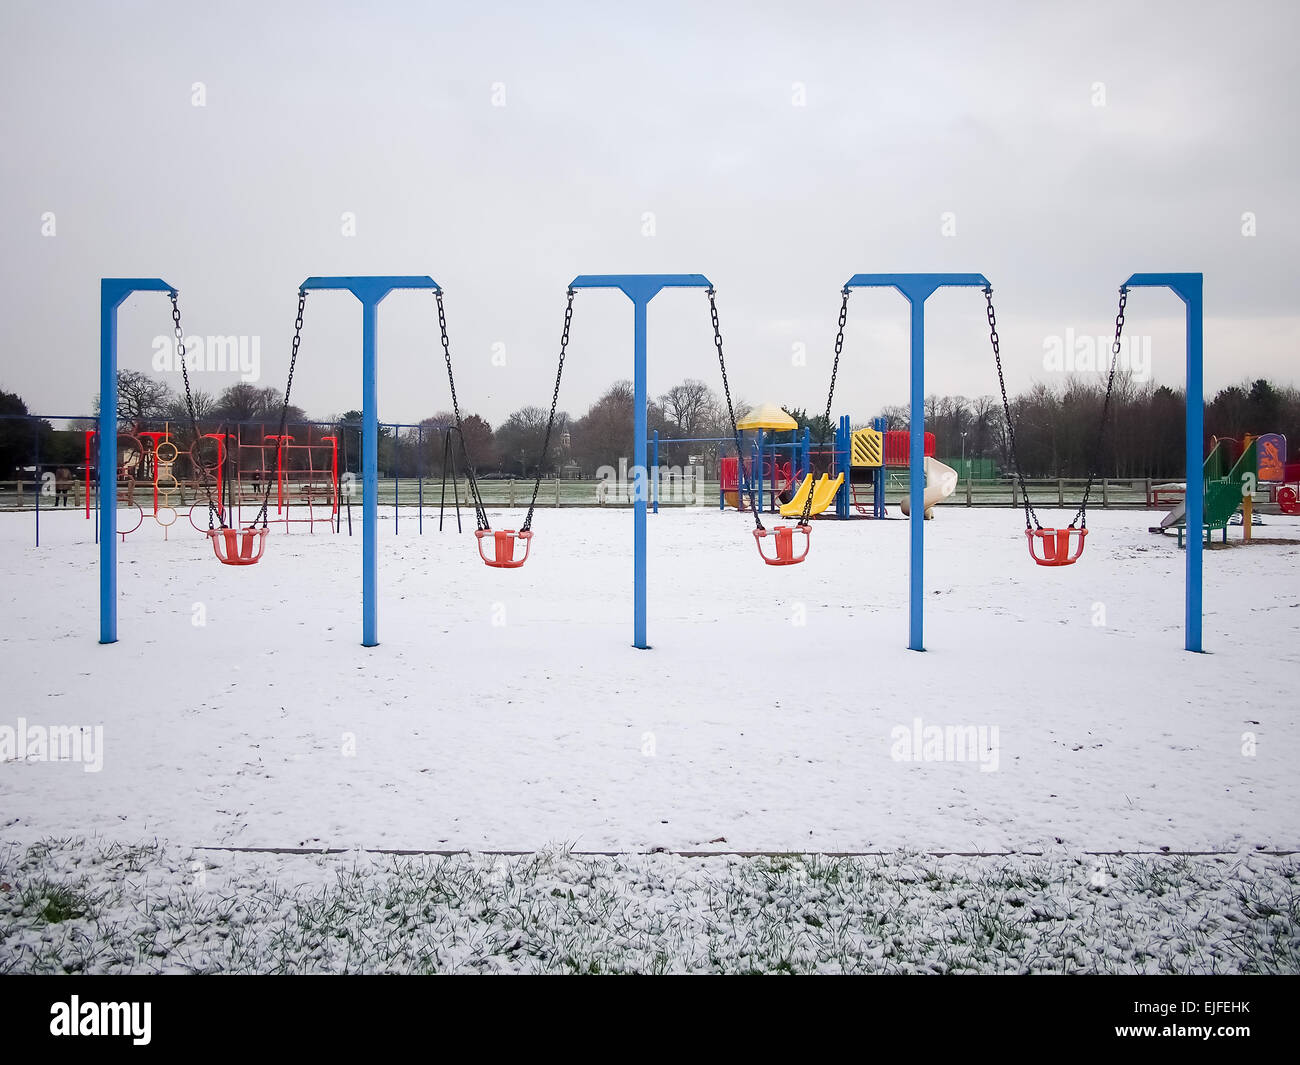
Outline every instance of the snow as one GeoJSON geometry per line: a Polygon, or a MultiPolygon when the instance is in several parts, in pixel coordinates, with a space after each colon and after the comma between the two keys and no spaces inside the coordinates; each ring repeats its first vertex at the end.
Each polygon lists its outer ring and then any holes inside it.
{"type": "Polygon", "coordinates": [[[1251,854],[1205,857],[1047,855],[973,858],[956,856],[685,858],[674,854],[582,856],[551,849],[524,856],[393,857],[356,852],[325,856],[226,854],[75,839],[21,852],[0,850],[0,973],[353,972],[903,972],[1274,973],[1300,970],[1297,900],[1300,860],[1251,854]]]}
{"type": "MultiPolygon", "coordinates": [[[[217,566],[204,539],[178,524],[168,542],[148,523],[119,547],[120,643],[97,645],[97,554],[81,512],[42,513],[40,548],[33,547],[31,514],[0,514],[0,640],[4,663],[1,726],[103,726],[103,770],[33,759],[0,761],[0,842],[22,847],[53,836],[228,846],[526,850],[564,844],[580,851],[709,850],[817,851],[1240,850],[1300,848],[1300,701],[1294,695],[1300,657],[1300,547],[1274,544],[1205,552],[1205,656],[1183,652],[1183,556],[1172,539],[1148,534],[1154,511],[1094,511],[1083,561],[1051,570],[1030,563],[1016,512],[943,506],[926,526],[926,654],[907,651],[907,522],[817,522],[808,562],[780,570],[759,563],[746,517],[700,507],[650,517],[649,652],[631,648],[632,516],[628,510],[539,510],[532,559],[520,571],[490,571],[477,560],[471,533],[416,533],[414,514],[380,523],[380,647],[360,647],[360,537],[273,533],[262,564],[245,570],[217,566]],[[963,760],[896,760],[901,736],[926,727],[981,727],[995,747],[963,760]]],[[[1269,515],[1260,536],[1300,538],[1300,519],[1269,515]]]]}

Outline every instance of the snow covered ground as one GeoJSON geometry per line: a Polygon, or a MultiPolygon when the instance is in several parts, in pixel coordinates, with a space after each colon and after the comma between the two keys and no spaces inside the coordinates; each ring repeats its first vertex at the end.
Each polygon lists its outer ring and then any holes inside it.
{"type": "MultiPolygon", "coordinates": [[[[818,522],[808,563],[782,570],[760,564],[744,516],[707,509],[667,511],[650,519],[649,652],[632,649],[631,512],[586,510],[538,511],[533,559],[520,571],[491,571],[478,562],[471,537],[381,521],[380,647],[360,647],[360,537],[273,535],[262,564],[245,570],[217,566],[204,539],[178,524],[169,543],[148,524],[120,546],[120,643],[97,645],[97,557],[90,524],[75,512],[42,514],[42,547],[33,548],[31,514],[0,515],[0,727],[102,726],[102,768],[28,758],[0,760],[0,842],[23,846],[56,836],[223,846],[468,849],[861,851],[932,850],[1228,850],[1300,848],[1300,546],[1267,545],[1206,552],[1206,656],[1182,651],[1183,557],[1172,539],[1147,534],[1155,512],[1094,512],[1087,553],[1078,565],[1053,571],[1031,565],[1015,512],[944,507],[927,527],[926,654],[907,651],[907,522],[818,522]],[[936,761],[909,747],[929,727],[976,730],[936,761]]],[[[1256,535],[1300,538],[1300,519],[1271,516],[1256,535]]]]}
{"type": "Polygon", "coordinates": [[[1251,854],[1208,857],[1043,855],[983,857],[933,856],[692,858],[670,855],[579,856],[551,849],[523,856],[392,857],[361,854],[302,856],[206,853],[154,845],[132,846],[75,839],[25,850],[0,848],[0,973],[606,972],[1147,973],[1279,973],[1300,971],[1300,860],[1251,854]]]}

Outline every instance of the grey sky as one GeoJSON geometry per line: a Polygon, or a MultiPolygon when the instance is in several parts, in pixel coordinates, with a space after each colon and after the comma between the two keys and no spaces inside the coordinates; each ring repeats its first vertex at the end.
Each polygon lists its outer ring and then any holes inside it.
{"type": "MultiPolygon", "coordinates": [[[[515,407],[549,400],[567,281],[580,272],[703,271],[715,282],[734,388],[750,402],[823,405],[840,285],[854,271],[975,270],[993,279],[1011,388],[1042,378],[1045,337],[1110,332],[1118,283],[1135,270],[1202,270],[1206,276],[1206,380],[1210,390],[1252,374],[1295,383],[1300,324],[1297,215],[1298,6],[1293,3],[799,4],[5,3],[0,11],[0,315],[5,331],[0,383],[43,413],[87,411],[97,384],[99,276],[162,276],[180,288],[188,333],[262,336],[263,383],[283,387],[297,284],[311,273],[431,273],[445,288],[462,404],[497,421],[515,407]],[[342,213],[355,212],[357,236],[341,235],[342,213]],[[42,236],[42,213],[55,212],[57,236],[42,236]],[[1257,236],[1242,236],[1243,212],[1257,216],[1257,236]],[[205,84],[206,107],[191,106],[193,82],[205,84]],[[794,344],[807,345],[807,367],[792,366],[794,344]],[[956,236],[941,234],[944,212],[955,214],[956,236]],[[504,344],[506,366],[491,365],[495,343],[504,344]],[[642,235],[644,213],[654,212],[655,235],[642,235]]],[[[836,409],[863,418],[906,397],[907,325],[903,300],[891,293],[855,294],[836,409]]],[[[409,421],[449,406],[428,295],[395,294],[382,306],[381,416],[409,421]]],[[[315,416],[359,406],[359,308],[345,294],[312,295],[294,398],[315,416]]],[[[562,406],[578,413],[614,378],[631,376],[631,305],[614,293],[580,292],[562,406]]],[[[927,391],[980,395],[997,389],[978,292],[953,290],[931,302],[927,391]]],[[[703,294],[662,294],[650,308],[651,392],[691,375],[719,386],[703,294]]],[[[1155,379],[1182,383],[1182,306],[1169,294],[1142,291],[1130,300],[1129,330],[1150,337],[1155,379]]],[[[151,339],[170,328],[165,298],[138,295],[122,309],[121,365],[148,368],[151,339]]],[[[215,392],[236,378],[207,374],[196,385],[215,392]]]]}

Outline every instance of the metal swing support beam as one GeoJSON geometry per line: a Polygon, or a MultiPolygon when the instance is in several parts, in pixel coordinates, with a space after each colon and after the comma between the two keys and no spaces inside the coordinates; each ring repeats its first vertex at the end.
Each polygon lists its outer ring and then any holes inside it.
{"type": "Polygon", "coordinates": [[[620,275],[580,275],[571,282],[570,288],[611,288],[620,290],[631,300],[634,310],[634,604],[634,647],[647,650],[647,568],[646,563],[648,482],[647,459],[647,305],[663,288],[712,288],[711,282],[703,274],[624,274],[620,275]]]}
{"type": "Polygon", "coordinates": [[[309,277],[300,286],[302,290],[343,290],[351,292],[362,305],[362,377],[363,381],[362,426],[362,554],[362,646],[377,647],[377,502],[378,480],[377,324],[379,304],[394,290],[421,290],[440,292],[441,288],[431,277],[423,275],[399,276],[357,276],[309,277]]]}
{"type": "MultiPolygon", "coordinates": [[[[1203,446],[1203,275],[1199,273],[1152,273],[1132,275],[1123,287],[1167,287],[1177,294],[1186,305],[1186,362],[1187,396],[1185,432],[1187,493],[1186,498],[1187,549],[1185,587],[1185,650],[1202,653],[1203,600],[1202,596],[1203,474],[1201,454],[1203,446]]],[[[924,485],[924,309],[927,298],[941,287],[985,287],[989,284],[983,274],[857,274],[850,278],[845,287],[895,287],[911,305],[911,371],[909,441],[910,571],[909,650],[924,651],[924,509],[922,505],[924,485]]]]}
{"type": "MultiPolygon", "coordinates": [[[[300,286],[302,290],[347,290],[362,304],[363,452],[363,498],[362,645],[377,646],[377,489],[378,485],[377,358],[377,307],[389,293],[397,289],[442,291],[433,278],[423,275],[375,276],[308,277],[300,286]]],[[[101,280],[101,333],[99,447],[100,492],[100,644],[117,642],[116,522],[117,360],[117,311],[123,301],[134,292],[175,292],[175,287],[158,278],[106,278],[101,280]]]]}
{"type": "Polygon", "coordinates": [[[924,314],[926,301],[938,289],[944,287],[988,287],[988,281],[981,273],[934,273],[930,274],[856,274],[846,282],[845,288],[893,287],[909,301],[911,311],[909,466],[910,538],[910,569],[909,650],[924,651],[923,617],[924,613],[924,556],[923,552],[924,522],[924,314]]]}
{"type": "Polygon", "coordinates": [[[1125,288],[1149,287],[1169,289],[1181,298],[1185,306],[1186,389],[1185,440],[1185,512],[1186,534],[1185,587],[1185,651],[1203,653],[1203,555],[1204,481],[1203,464],[1204,430],[1203,331],[1203,273],[1139,273],[1131,276],[1124,284],[1125,288]]]}
{"type": "Polygon", "coordinates": [[[98,456],[100,536],[99,550],[100,584],[100,644],[117,643],[117,476],[116,457],[118,434],[118,405],[117,382],[118,365],[117,324],[118,308],[134,292],[172,292],[175,288],[160,278],[101,278],[100,338],[100,404],[98,424],[98,456]]]}

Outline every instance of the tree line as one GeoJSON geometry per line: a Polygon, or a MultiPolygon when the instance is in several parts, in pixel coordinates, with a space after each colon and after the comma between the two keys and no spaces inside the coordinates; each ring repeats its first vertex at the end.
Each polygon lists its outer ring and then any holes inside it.
{"type": "MultiPolygon", "coordinates": [[[[1010,400],[1017,455],[1027,478],[1084,477],[1092,466],[1098,476],[1172,478],[1183,475],[1185,392],[1118,374],[1102,433],[1105,387],[1100,381],[1075,378],[1055,387],[1040,382],[1010,400]]],[[[380,427],[379,463],[386,476],[441,476],[448,453],[461,473],[468,454],[480,476],[528,478],[537,475],[588,478],[633,456],[634,392],[630,381],[615,381],[579,418],[558,410],[545,451],[548,410],[537,406],[520,407],[495,427],[479,414],[467,413],[462,420],[463,447],[451,412],[438,412],[419,421],[419,429],[380,427]]],[[[661,434],[660,463],[671,466],[702,465],[706,477],[716,476],[719,457],[733,452],[731,422],[721,397],[703,381],[688,378],[649,401],[647,429],[661,434]]],[[[1005,475],[1013,470],[1010,433],[998,397],[929,396],[926,400],[925,425],[936,436],[936,454],[943,458],[989,459],[1005,475]]],[[[1300,453],[1300,389],[1259,379],[1224,388],[1205,404],[1205,437],[1282,432],[1300,453]]],[[[17,467],[34,465],[38,438],[42,465],[80,463],[85,443],[79,431],[57,431],[46,421],[32,429],[22,397],[0,390],[0,428],[0,477],[12,477],[17,467]]],[[[195,391],[193,401],[200,433],[240,425],[244,440],[259,440],[278,428],[284,396],[278,389],[239,382],[216,395],[195,391]]],[[[191,440],[186,402],[165,383],[127,369],[118,378],[119,425],[124,434],[168,422],[183,452],[191,440]]],[[[354,410],[314,419],[292,404],[285,413],[288,426],[320,423],[313,436],[334,435],[339,443],[342,470],[359,470],[362,413],[354,410]]],[[[907,429],[911,417],[909,406],[886,406],[853,421],[855,429],[882,418],[888,429],[907,429]]],[[[824,416],[790,405],[785,408],[815,443],[833,438],[824,416]]],[[[751,408],[741,401],[734,412],[739,419],[751,408]]]]}

